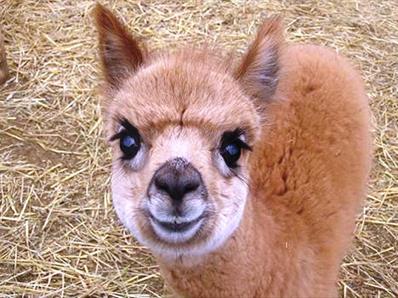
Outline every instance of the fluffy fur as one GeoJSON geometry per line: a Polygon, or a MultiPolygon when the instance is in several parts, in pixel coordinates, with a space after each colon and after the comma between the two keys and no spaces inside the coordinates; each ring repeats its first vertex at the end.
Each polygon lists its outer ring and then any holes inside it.
{"type": "Polygon", "coordinates": [[[166,281],[178,296],[189,297],[335,297],[338,268],[350,242],[356,215],[364,199],[371,160],[371,144],[368,100],[360,77],[345,59],[326,48],[308,45],[287,45],[283,40],[280,19],[270,19],[263,24],[250,48],[234,69],[212,51],[188,49],[166,54],[152,54],[142,49],[110,12],[98,5],[95,12],[100,38],[100,50],[104,76],[103,92],[106,128],[109,138],[120,130],[120,119],[126,119],[137,127],[143,140],[137,163],[120,161],[121,154],[117,141],[111,142],[114,158],[112,180],[113,201],[119,217],[141,243],[147,245],[157,258],[166,281]],[[162,163],[177,157],[191,163],[201,174],[208,193],[206,201],[200,197],[187,199],[187,217],[194,216],[204,208],[208,214],[194,235],[164,235],[148,218],[148,213],[164,218],[168,203],[150,194],[151,178],[162,163]],[[242,137],[254,150],[243,152],[236,170],[228,169],[218,151],[220,139],[224,131],[232,131],[238,127],[244,131],[242,137]]]}

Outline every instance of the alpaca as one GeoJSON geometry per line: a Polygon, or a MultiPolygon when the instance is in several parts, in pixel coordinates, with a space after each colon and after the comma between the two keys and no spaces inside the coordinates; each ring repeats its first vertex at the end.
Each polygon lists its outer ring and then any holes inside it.
{"type": "Polygon", "coordinates": [[[350,243],[357,213],[364,199],[371,160],[370,111],[361,78],[346,59],[327,48],[311,45],[291,45],[284,41],[281,20],[276,17],[265,20],[247,51],[241,59],[226,58],[216,50],[187,47],[170,53],[149,51],[142,43],[136,40],[109,10],[97,4],[94,12],[98,33],[103,79],[100,89],[103,98],[105,129],[113,154],[112,177],[112,198],[117,215],[138,241],[149,248],[157,260],[163,277],[177,297],[337,297],[336,283],[339,265],[350,243]]]}

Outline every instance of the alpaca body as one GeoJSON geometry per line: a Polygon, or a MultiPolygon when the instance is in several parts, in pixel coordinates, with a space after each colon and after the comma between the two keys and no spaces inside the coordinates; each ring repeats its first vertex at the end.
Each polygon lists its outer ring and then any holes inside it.
{"type": "Polygon", "coordinates": [[[251,157],[251,190],[241,225],[222,248],[199,261],[183,257],[179,263],[160,263],[163,275],[177,294],[186,297],[335,297],[338,268],[350,241],[356,216],[365,196],[367,179],[370,167],[371,148],[368,100],[359,77],[346,61],[330,50],[314,46],[299,45],[287,48],[282,63],[286,67],[278,88],[275,102],[266,112],[272,117],[264,128],[261,139],[251,157]]]}

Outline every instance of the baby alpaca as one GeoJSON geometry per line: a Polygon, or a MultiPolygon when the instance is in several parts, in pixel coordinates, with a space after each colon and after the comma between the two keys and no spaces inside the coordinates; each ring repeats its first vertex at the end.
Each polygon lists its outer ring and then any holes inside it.
{"type": "Polygon", "coordinates": [[[151,250],[157,259],[164,278],[177,297],[337,297],[336,282],[339,265],[350,243],[357,213],[364,199],[371,160],[371,144],[368,101],[361,78],[346,60],[327,48],[309,45],[288,45],[283,38],[283,29],[279,18],[271,18],[264,22],[245,55],[234,63],[212,50],[187,48],[170,53],[152,53],[134,38],[110,11],[98,5],[95,12],[104,81],[101,87],[104,104],[105,127],[113,153],[112,184],[113,203],[119,218],[140,242],[151,250]]]}

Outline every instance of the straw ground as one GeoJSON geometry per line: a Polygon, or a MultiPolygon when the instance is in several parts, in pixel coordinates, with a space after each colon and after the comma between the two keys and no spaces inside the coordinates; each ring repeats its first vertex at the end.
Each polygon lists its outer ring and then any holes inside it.
{"type": "MultiPolygon", "coordinates": [[[[0,90],[0,296],[125,296],[142,293],[155,297],[163,296],[166,292],[156,266],[148,252],[137,244],[118,222],[112,209],[109,187],[110,155],[101,132],[100,104],[95,93],[97,78],[96,36],[90,15],[93,1],[27,1],[0,0],[0,20],[5,38],[11,77],[0,90]]],[[[327,45],[350,57],[363,74],[371,100],[375,126],[375,159],[369,194],[362,214],[358,219],[354,246],[342,265],[339,284],[341,297],[398,297],[398,291],[398,91],[398,5],[396,0],[375,1],[371,0],[343,1],[336,0],[314,1],[149,1],[143,2],[133,1],[103,2],[118,12],[136,35],[148,40],[151,46],[171,48],[183,42],[202,42],[217,43],[229,49],[242,49],[260,21],[266,15],[280,13],[284,16],[289,40],[327,45]]]]}

